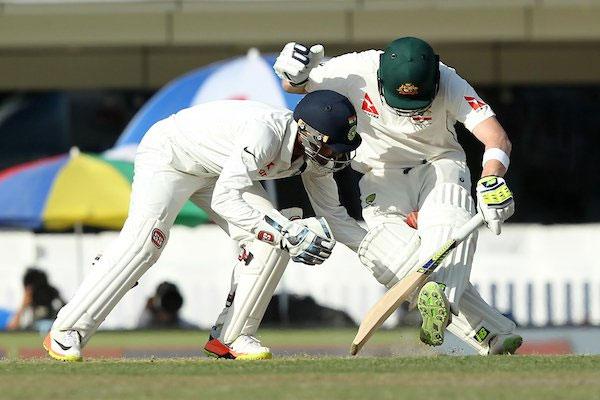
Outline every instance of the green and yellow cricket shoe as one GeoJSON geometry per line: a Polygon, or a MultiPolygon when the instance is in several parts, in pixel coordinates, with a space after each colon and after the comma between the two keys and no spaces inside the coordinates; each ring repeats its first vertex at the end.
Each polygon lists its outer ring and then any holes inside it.
{"type": "Polygon", "coordinates": [[[443,286],[435,282],[427,282],[421,289],[418,294],[417,305],[422,317],[422,323],[420,331],[420,340],[424,343],[431,346],[439,346],[443,343],[445,330],[450,318],[450,308],[449,303],[443,291],[443,286]]]}

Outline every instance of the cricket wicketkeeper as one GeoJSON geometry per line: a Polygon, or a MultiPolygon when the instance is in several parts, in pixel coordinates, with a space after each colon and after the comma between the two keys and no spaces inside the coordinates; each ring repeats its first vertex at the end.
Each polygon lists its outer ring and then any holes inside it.
{"type": "Polygon", "coordinates": [[[43,344],[52,358],[68,361],[81,361],[81,349],[124,295],[157,260],[168,241],[170,228],[183,205],[189,199],[206,211],[216,223],[240,244],[240,253],[234,269],[231,288],[225,308],[213,328],[204,350],[212,356],[237,359],[271,359],[271,351],[254,336],[270,300],[290,258],[311,265],[320,264],[328,258],[337,240],[356,250],[366,233],[339,203],[338,192],[332,173],[348,165],[361,140],[356,131],[356,112],[349,100],[336,92],[325,90],[311,93],[303,98],[293,112],[250,101],[216,101],[185,109],[157,123],[147,132],[139,146],[135,160],[135,171],[128,217],[120,234],[93,266],[74,296],[60,312],[43,344]],[[300,209],[276,211],[259,181],[293,176],[301,173],[303,182],[318,218],[302,218],[300,209]]]}
{"type": "MultiPolygon", "coordinates": [[[[320,44],[309,47],[296,43],[286,43],[273,68],[283,80],[284,89],[294,93],[306,93],[325,89],[335,91],[347,97],[358,112],[358,131],[363,141],[351,166],[365,174],[359,182],[364,218],[370,230],[358,250],[359,258],[380,283],[389,288],[426,260],[450,238],[452,230],[464,224],[479,209],[488,227],[496,234],[500,234],[502,223],[514,213],[513,197],[503,177],[508,169],[511,144],[490,106],[481,99],[472,87],[451,68],[442,63],[429,44],[417,38],[405,37],[391,42],[384,51],[372,50],[341,55],[323,63],[324,48],[320,44]],[[477,206],[471,196],[471,180],[464,151],[458,141],[454,126],[458,120],[485,146],[482,175],[476,187],[477,206]],[[413,222],[411,228],[407,223],[407,218],[413,222]]],[[[515,324],[485,302],[469,281],[477,237],[474,233],[459,246],[414,297],[423,318],[420,337],[424,343],[434,346],[443,344],[445,327],[482,354],[513,353],[522,344],[522,338],[514,334],[515,324]]]]}

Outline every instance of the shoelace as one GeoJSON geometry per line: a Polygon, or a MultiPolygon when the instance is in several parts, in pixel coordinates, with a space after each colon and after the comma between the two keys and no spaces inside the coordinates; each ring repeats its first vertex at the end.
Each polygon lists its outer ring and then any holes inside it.
{"type": "Polygon", "coordinates": [[[65,342],[67,343],[62,343],[69,346],[78,345],[80,340],[78,332],[74,330],[70,330],[72,331],[67,331],[65,334],[65,342]]]}
{"type": "Polygon", "coordinates": [[[256,345],[261,346],[260,341],[256,338],[254,336],[250,336],[244,335],[242,340],[244,345],[256,345]]]}

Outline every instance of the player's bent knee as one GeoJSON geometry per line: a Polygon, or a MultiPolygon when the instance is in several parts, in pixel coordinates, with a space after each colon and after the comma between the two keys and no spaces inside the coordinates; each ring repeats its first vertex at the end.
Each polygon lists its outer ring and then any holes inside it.
{"type": "Polygon", "coordinates": [[[470,194],[466,189],[459,185],[451,183],[445,183],[435,187],[428,195],[419,211],[419,231],[434,226],[446,225],[447,226],[458,227],[467,222],[476,211],[475,205],[470,194]]]}
{"type": "Polygon", "coordinates": [[[400,279],[407,274],[418,261],[418,251],[420,244],[420,239],[417,231],[411,228],[405,223],[401,221],[395,222],[386,222],[378,225],[369,231],[361,243],[358,250],[358,255],[361,262],[373,275],[379,282],[389,288],[395,284],[400,279]]]}

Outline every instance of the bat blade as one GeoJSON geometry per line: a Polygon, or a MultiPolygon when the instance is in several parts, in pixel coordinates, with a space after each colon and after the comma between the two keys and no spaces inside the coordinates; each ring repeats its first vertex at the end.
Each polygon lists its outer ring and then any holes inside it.
{"type": "Polygon", "coordinates": [[[356,355],[375,332],[402,303],[407,300],[411,293],[417,288],[424,284],[428,277],[428,274],[417,271],[411,273],[399,282],[394,285],[369,311],[361,323],[351,346],[351,355],[356,355]]]}

